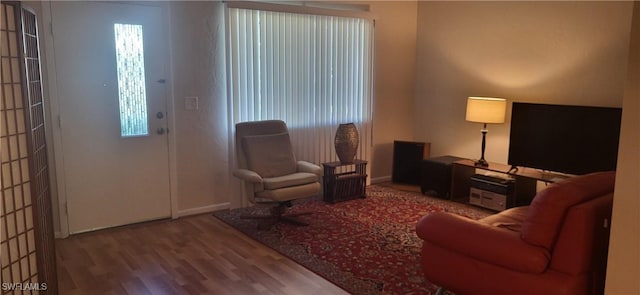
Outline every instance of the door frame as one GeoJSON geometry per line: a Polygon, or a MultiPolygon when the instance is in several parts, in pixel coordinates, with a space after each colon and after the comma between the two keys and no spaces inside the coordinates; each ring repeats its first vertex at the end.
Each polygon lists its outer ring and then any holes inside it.
{"type": "MultiPolygon", "coordinates": [[[[65,238],[69,236],[69,222],[67,208],[66,184],[63,151],[60,109],[60,103],[57,85],[57,74],[55,56],[55,42],[53,34],[53,23],[51,6],[54,1],[42,3],[44,35],[44,50],[46,62],[46,74],[48,89],[49,115],[46,119],[52,131],[51,140],[53,147],[54,170],[52,179],[57,185],[57,190],[53,196],[57,196],[57,203],[60,231],[55,232],[55,238],[65,238]]],[[[171,213],[172,220],[178,218],[177,182],[176,143],[175,101],[173,93],[173,74],[171,36],[171,24],[169,2],[160,1],[148,2],[136,2],[109,2],[114,4],[137,5],[159,7],[161,11],[162,31],[166,32],[164,42],[167,49],[164,54],[166,70],[166,86],[165,90],[168,133],[168,140],[169,190],[171,213]]]]}

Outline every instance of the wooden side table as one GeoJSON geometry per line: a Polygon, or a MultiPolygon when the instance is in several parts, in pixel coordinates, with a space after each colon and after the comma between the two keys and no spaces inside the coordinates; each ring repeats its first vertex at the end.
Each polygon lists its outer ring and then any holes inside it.
{"type": "Polygon", "coordinates": [[[355,159],[353,164],[344,164],[338,161],[336,162],[323,163],[324,173],[323,179],[324,187],[324,192],[323,201],[333,203],[359,198],[366,198],[366,181],[367,177],[366,170],[367,161],[355,159]]]}

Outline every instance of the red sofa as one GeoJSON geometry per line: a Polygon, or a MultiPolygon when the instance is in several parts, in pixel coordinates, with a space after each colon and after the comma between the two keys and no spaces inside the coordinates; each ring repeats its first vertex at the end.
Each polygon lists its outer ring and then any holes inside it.
{"type": "Polygon", "coordinates": [[[421,263],[427,280],[457,294],[603,294],[604,284],[615,176],[615,172],[599,172],[566,179],[539,192],[529,206],[512,208],[477,221],[449,213],[439,212],[426,215],[417,223],[416,232],[423,241],[421,253],[421,263]]]}

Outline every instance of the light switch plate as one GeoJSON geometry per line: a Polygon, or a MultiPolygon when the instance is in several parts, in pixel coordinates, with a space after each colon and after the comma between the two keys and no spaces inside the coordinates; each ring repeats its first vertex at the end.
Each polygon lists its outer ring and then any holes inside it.
{"type": "Polygon", "coordinates": [[[193,111],[194,110],[198,110],[198,97],[194,96],[188,96],[190,97],[185,97],[185,101],[184,99],[185,105],[185,110],[193,111]]]}

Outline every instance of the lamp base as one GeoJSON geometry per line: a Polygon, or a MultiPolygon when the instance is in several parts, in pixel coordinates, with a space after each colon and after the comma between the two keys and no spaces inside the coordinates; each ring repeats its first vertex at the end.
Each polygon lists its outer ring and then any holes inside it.
{"type": "Polygon", "coordinates": [[[486,135],[488,131],[486,127],[488,126],[485,122],[482,131],[481,129],[482,137],[481,151],[481,155],[480,159],[475,162],[476,167],[477,166],[488,167],[489,165],[484,156],[485,155],[486,139],[486,135]]]}

